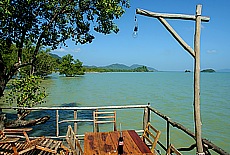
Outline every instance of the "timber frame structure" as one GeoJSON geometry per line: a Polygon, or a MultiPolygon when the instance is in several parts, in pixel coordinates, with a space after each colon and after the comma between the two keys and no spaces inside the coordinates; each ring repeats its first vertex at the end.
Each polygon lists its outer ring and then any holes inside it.
{"type": "MultiPolygon", "coordinates": [[[[178,139],[173,138],[173,130],[178,130],[177,134],[188,135],[184,137],[187,139],[191,137],[193,140],[183,145],[184,146],[177,145],[177,150],[187,152],[191,154],[193,149],[196,144],[192,142],[196,140],[195,134],[183,125],[179,123],[174,121],[168,116],[162,113],[150,105],[153,105],[149,103],[144,105],[133,105],[111,106],[84,107],[34,107],[30,108],[18,107],[0,107],[4,113],[10,110],[15,110],[19,109],[28,110],[41,114],[49,111],[51,118],[48,124],[42,124],[42,128],[48,128],[49,132],[45,132],[44,135],[38,133],[35,137],[29,136],[30,140],[36,138],[43,136],[54,139],[62,139],[66,138],[66,131],[67,127],[65,123],[71,123],[73,128],[74,132],[80,141],[83,142],[84,133],[78,131],[83,127],[84,127],[84,132],[91,131],[93,131],[93,111],[104,110],[102,111],[110,110],[117,112],[117,119],[123,119],[123,117],[119,115],[120,112],[124,113],[135,110],[137,117],[141,119],[140,126],[135,129],[132,122],[128,127],[127,125],[128,129],[133,129],[142,136],[142,134],[146,126],[149,122],[159,129],[161,132],[162,141],[157,141],[157,148],[161,150],[163,155],[167,150],[171,143],[176,143],[178,139]],[[81,123],[87,123],[87,125],[82,127],[81,123]],[[71,114],[66,117],[66,113],[71,114]],[[86,114],[86,117],[83,117],[83,114],[86,114]],[[91,118],[89,113],[92,113],[91,118]],[[86,131],[86,127],[88,127],[86,131]]],[[[205,151],[211,151],[210,154],[214,152],[220,155],[230,155],[230,154],[207,139],[201,138],[204,145],[205,151]]],[[[36,127],[30,132],[36,131],[36,127]]]]}
{"type": "Polygon", "coordinates": [[[207,22],[211,19],[209,17],[201,16],[201,13],[202,5],[197,5],[196,8],[196,15],[173,14],[164,14],[152,12],[140,9],[136,9],[136,13],[145,16],[157,18],[165,27],[179,43],[194,59],[195,60],[194,75],[194,115],[195,129],[195,133],[197,149],[197,154],[200,155],[204,155],[201,133],[201,127],[200,96],[200,41],[201,23],[202,21],[207,22]],[[165,19],[166,18],[171,19],[175,19],[192,20],[196,22],[195,25],[195,31],[194,46],[194,50],[181,38],[165,19]]]}

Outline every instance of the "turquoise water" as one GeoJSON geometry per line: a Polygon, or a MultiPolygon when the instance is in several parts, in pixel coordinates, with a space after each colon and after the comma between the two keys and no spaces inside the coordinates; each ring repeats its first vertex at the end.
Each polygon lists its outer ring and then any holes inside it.
{"type": "MultiPolygon", "coordinates": [[[[176,121],[193,131],[194,122],[193,119],[193,73],[173,72],[155,72],[151,73],[89,73],[82,77],[74,78],[70,78],[60,77],[56,74],[49,80],[46,83],[48,87],[49,96],[46,103],[50,106],[64,106],[72,103],[77,106],[93,106],[116,105],[125,105],[144,104],[151,103],[151,106],[172,118],[172,120],[176,121]]],[[[228,152],[230,152],[230,135],[230,111],[230,73],[201,73],[201,101],[202,133],[202,137],[209,139],[215,144],[219,146],[228,152]]],[[[141,119],[137,117],[135,112],[129,111],[131,112],[118,114],[118,120],[124,123],[124,129],[130,125],[136,127],[141,128],[141,119]],[[123,118],[119,120],[119,116],[123,118]]],[[[179,134],[171,135],[178,139],[183,139],[184,135],[177,137],[179,134]]],[[[156,118],[152,121],[160,122],[162,120],[156,118]]],[[[188,141],[185,137],[184,142],[188,141]]],[[[165,126],[165,124],[159,127],[165,126]]]]}
{"type": "MultiPolygon", "coordinates": [[[[46,80],[44,84],[47,88],[49,95],[46,100],[47,102],[42,106],[94,106],[117,105],[137,105],[151,103],[151,106],[164,114],[169,116],[172,120],[179,122],[192,131],[194,130],[193,111],[193,73],[175,72],[152,72],[150,73],[88,73],[82,77],[68,78],[53,74],[51,78],[46,80]]],[[[224,149],[225,151],[230,152],[230,135],[230,111],[230,73],[201,73],[201,97],[202,137],[209,139],[215,144],[224,149]]],[[[137,129],[142,129],[142,122],[143,110],[130,110],[125,112],[119,109],[117,115],[118,119],[117,122],[122,122],[122,129],[128,129],[132,128],[137,129]]],[[[190,138],[177,130],[172,129],[172,142],[177,146],[187,146],[186,143],[191,141],[190,145],[193,141],[190,138]]],[[[152,115],[152,121],[156,127],[162,131],[161,141],[165,141],[165,122],[158,118],[152,115]]],[[[80,134],[89,130],[88,123],[81,123],[78,131],[80,134]]],[[[61,117],[73,117],[73,114],[65,113],[61,117]]],[[[42,126],[37,129],[44,130],[42,126]]]]}

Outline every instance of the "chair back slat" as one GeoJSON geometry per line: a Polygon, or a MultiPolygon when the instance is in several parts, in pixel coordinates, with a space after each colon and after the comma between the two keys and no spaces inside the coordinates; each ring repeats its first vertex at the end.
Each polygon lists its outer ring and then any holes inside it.
{"type": "Polygon", "coordinates": [[[97,111],[97,110],[93,112],[94,124],[94,132],[98,132],[99,130],[99,125],[97,124],[101,124],[112,123],[113,125],[113,129],[114,131],[118,130],[116,128],[116,111],[111,112],[105,111],[101,112],[103,111],[97,111]]]}
{"type": "Polygon", "coordinates": [[[0,131],[0,140],[4,140],[6,138],[4,133],[1,129],[0,131]]]}
{"type": "Polygon", "coordinates": [[[147,140],[148,142],[149,144],[150,142],[151,148],[151,152],[153,153],[155,152],[155,148],[156,146],[161,133],[160,131],[153,127],[150,123],[151,122],[148,122],[146,127],[143,133],[142,138],[143,141],[147,140]]]}
{"type": "Polygon", "coordinates": [[[83,155],[83,151],[81,147],[80,143],[75,134],[70,124],[68,127],[68,128],[66,136],[66,140],[71,150],[74,155],[83,155]]]}
{"type": "Polygon", "coordinates": [[[170,144],[169,148],[167,150],[167,154],[165,155],[171,155],[171,153],[173,153],[177,155],[182,155],[182,153],[177,150],[174,146],[175,145],[170,144]]]}

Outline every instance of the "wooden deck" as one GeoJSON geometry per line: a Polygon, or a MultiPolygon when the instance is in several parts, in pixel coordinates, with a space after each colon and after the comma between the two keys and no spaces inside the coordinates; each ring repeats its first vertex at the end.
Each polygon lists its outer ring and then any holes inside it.
{"type": "MultiPolygon", "coordinates": [[[[89,111],[104,110],[116,110],[116,111],[129,109],[133,109],[140,110],[142,113],[144,109],[144,114],[139,117],[143,117],[142,128],[135,128],[136,131],[142,132],[146,126],[148,122],[152,123],[155,119],[151,119],[151,114],[161,119],[166,123],[166,128],[159,128],[159,130],[166,131],[166,133],[162,139],[166,139],[165,143],[158,141],[157,145],[157,149],[161,151],[166,153],[167,149],[171,143],[175,144],[175,141],[179,141],[181,139],[171,139],[171,128],[179,130],[183,135],[186,134],[190,138],[194,139],[194,141],[189,142],[179,146],[177,144],[177,148],[180,148],[180,151],[188,151],[188,149],[192,150],[195,147],[189,147],[194,145],[195,142],[195,134],[191,131],[181,124],[172,120],[168,116],[163,114],[159,111],[155,109],[149,105],[135,105],[115,106],[103,106],[97,107],[99,106],[81,107],[34,107],[30,108],[20,107],[0,107],[0,111],[9,110],[13,110],[11,109],[17,110],[21,109],[25,110],[38,111],[44,112],[43,111],[49,110],[53,113],[57,112],[56,113],[56,127],[52,126],[56,130],[56,134],[52,132],[52,138],[56,139],[60,139],[65,140],[65,134],[59,125],[63,123],[72,123],[73,130],[77,138],[82,137],[84,133],[78,132],[78,127],[79,129],[78,123],[81,122],[92,124],[94,123],[93,117],[85,118],[77,117],[79,113],[85,113],[89,114],[89,111]],[[74,117],[66,118],[64,116],[60,117],[66,109],[70,113],[72,113],[74,117]]],[[[204,148],[212,153],[216,154],[215,153],[223,155],[229,155],[229,153],[217,146],[207,139],[203,138],[202,140],[204,144],[204,148]]],[[[43,153],[38,150],[33,150],[33,151],[29,151],[32,155],[35,151],[34,155],[35,154],[43,153]]],[[[59,147],[57,150],[57,154],[63,154],[59,147]]],[[[84,132],[89,132],[93,131],[93,124],[92,126],[92,130],[87,130],[84,132]]],[[[47,136],[46,133],[37,136],[43,136],[41,135],[47,136]]],[[[130,129],[133,129],[132,125],[129,125],[130,129]]],[[[0,145],[0,155],[2,151],[0,145]]],[[[37,138],[35,137],[28,137],[31,138],[37,138]]],[[[51,152],[47,154],[52,154],[51,152]]],[[[46,128],[47,126],[44,124],[46,128]]]]}

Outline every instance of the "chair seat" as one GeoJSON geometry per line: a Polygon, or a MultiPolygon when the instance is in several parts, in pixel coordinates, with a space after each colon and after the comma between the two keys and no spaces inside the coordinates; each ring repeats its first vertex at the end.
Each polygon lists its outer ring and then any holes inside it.
{"type": "Polygon", "coordinates": [[[7,137],[5,134],[5,132],[7,133],[20,134],[24,134],[24,135],[28,140],[28,136],[26,132],[32,130],[30,129],[26,128],[28,129],[9,129],[1,130],[0,133],[0,154],[22,154],[31,150],[35,149],[35,146],[33,145],[31,145],[30,141],[20,142],[19,141],[20,138],[11,137],[7,137]]]}
{"type": "Polygon", "coordinates": [[[57,154],[58,152],[58,150],[62,144],[62,142],[60,141],[55,140],[43,137],[42,137],[37,141],[39,141],[36,145],[36,149],[42,150],[43,151],[52,153],[57,154]]]}

